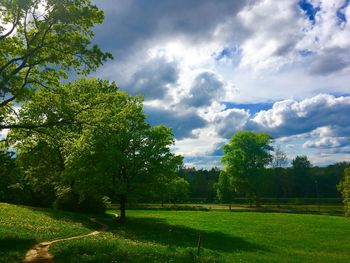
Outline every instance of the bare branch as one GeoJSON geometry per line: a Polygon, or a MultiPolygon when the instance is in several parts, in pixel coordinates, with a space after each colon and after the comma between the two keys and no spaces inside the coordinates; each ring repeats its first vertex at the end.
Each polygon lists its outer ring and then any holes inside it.
{"type": "Polygon", "coordinates": [[[1,41],[13,33],[14,29],[15,29],[19,22],[19,19],[17,15],[13,23],[12,27],[8,32],[3,35],[0,36],[0,41],[1,41]]]}

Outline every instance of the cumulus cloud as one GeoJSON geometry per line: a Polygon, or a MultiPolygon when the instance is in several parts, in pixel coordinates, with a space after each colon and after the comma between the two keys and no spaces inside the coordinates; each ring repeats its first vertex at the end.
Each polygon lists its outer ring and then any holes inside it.
{"type": "Polygon", "coordinates": [[[182,102],[183,104],[195,107],[208,106],[214,101],[222,97],[224,92],[224,84],[219,78],[216,74],[209,72],[203,72],[198,75],[194,80],[190,89],[189,97],[185,98],[182,102]]]}
{"type": "Polygon", "coordinates": [[[303,100],[299,102],[294,100],[287,100],[276,102],[270,110],[260,112],[252,119],[253,123],[257,125],[257,128],[271,133],[273,136],[278,137],[298,134],[310,132],[320,127],[331,125],[339,127],[348,127],[350,107],[350,97],[336,97],[332,95],[321,94],[311,98],[303,100]]]}
{"type": "Polygon", "coordinates": [[[344,137],[323,137],[316,140],[310,140],[306,141],[303,145],[304,148],[321,148],[326,149],[330,148],[343,147],[350,144],[348,138],[344,137]]]}
{"type": "Polygon", "coordinates": [[[312,74],[320,75],[329,74],[339,71],[349,66],[350,65],[350,61],[344,54],[348,53],[350,51],[347,49],[343,49],[337,48],[335,49],[327,50],[323,52],[324,53],[319,56],[313,59],[312,63],[311,61],[309,72],[312,74]]]}
{"type": "Polygon", "coordinates": [[[149,106],[145,106],[145,110],[147,117],[147,121],[152,125],[164,124],[166,126],[172,128],[176,139],[181,139],[189,137],[195,137],[193,130],[205,127],[208,123],[195,112],[191,111],[180,111],[149,106]]]}
{"type": "Polygon", "coordinates": [[[179,0],[175,1],[171,0],[156,1],[128,0],[119,0],[117,3],[109,1],[96,1],[97,5],[105,10],[105,21],[103,25],[98,27],[96,31],[96,40],[101,43],[103,47],[111,50],[121,57],[125,56],[125,51],[139,47],[145,46],[149,41],[178,37],[184,37],[195,42],[212,37],[218,24],[233,16],[243,8],[250,1],[234,1],[226,0],[215,2],[210,0],[194,1],[179,0]]]}
{"type": "Polygon", "coordinates": [[[140,94],[144,95],[145,100],[159,99],[163,99],[167,95],[168,89],[171,85],[177,84],[179,71],[176,63],[172,61],[168,61],[164,58],[154,58],[144,64],[136,70],[128,80],[128,84],[127,82],[122,88],[132,95],[140,94]]]}
{"type": "Polygon", "coordinates": [[[233,136],[237,131],[245,129],[246,126],[249,121],[250,114],[246,111],[242,109],[229,109],[221,112],[217,114],[215,118],[213,124],[214,122],[215,129],[219,136],[220,136],[227,139],[233,136]]]}
{"type": "MultiPolygon", "coordinates": [[[[271,133],[276,138],[283,138],[295,146],[292,150],[312,151],[338,145],[340,138],[349,136],[349,97],[335,97],[331,95],[316,95],[320,93],[345,94],[349,93],[350,73],[350,61],[345,54],[350,53],[350,8],[347,1],[335,0],[294,0],[276,1],[272,0],[220,1],[205,0],[201,1],[171,0],[157,1],[120,0],[116,2],[106,1],[96,1],[97,5],[105,10],[106,22],[96,27],[96,37],[94,41],[102,48],[112,52],[116,59],[102,67],[96,75],[115,81],[131,94],[144,94],[147,105],[146,110],[150,124],[162,123],[173,128],[184,155],[192,154],[196,144],[201,146],[195,154],[200,157],[200,151],[208,155],[217,150],[215,145],[206,143],[230,137],[237,131],[246,129],[271,133]],[[271,109],[255,110],[238,105],[275,102],[271,109]],[[233,105],[225,107],[222,101],[233,105]],[[200,135],[203,130],[208,133],[204,136],[200,135]]],[[[340,149],[345,147],[334,147],[328,149],[340,149]]]]}

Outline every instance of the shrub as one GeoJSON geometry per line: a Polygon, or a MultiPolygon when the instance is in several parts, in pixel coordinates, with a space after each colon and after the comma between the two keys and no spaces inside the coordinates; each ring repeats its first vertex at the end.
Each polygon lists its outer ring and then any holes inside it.
{"type": "Polygon", "coordinates": [[[104,213],[106,210],[108,204],[108,200],[104,197],[99,198],[94,196],[85,196],[83,199],[78,197],[80,196],[75,193],[69,188],[62,188],[57,190],[57,197],[54,203],[54,207],[58,209],[76,212],[97,213],[104,213]]]}
{"type": "Polygon", "coordinates": [[[346,168],[344,171],[344,175],[339,184],[338,185],[338,190],[341,192],[343,200],[344,206],[345,217],[350,217],[350,168],[346,168]]]}

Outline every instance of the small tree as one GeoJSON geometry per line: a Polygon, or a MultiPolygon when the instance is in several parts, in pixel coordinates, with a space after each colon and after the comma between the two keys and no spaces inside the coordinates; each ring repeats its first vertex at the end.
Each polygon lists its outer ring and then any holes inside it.
{"type": "Polygon", "coordinates": [[[345,216],[350,218],[350,168],[346,168],[344,171],[344,175],[337,187],[339,188],[337,189],[341,192],[343,200],[345,216]]]}
{"type": "Polygon", "coordinates": [[[229,204],[229,209],[231,212],[231,207],[234,195],[235,195],[235,189],[232,182],[231,183],[232,178],[225,171],[221,171],[218,182],[215,185],[217,196],[220,202],[229,204]]]}
{"type": "Polygon", "coordinates": [[[274,152],[272,164],[273,169],[274,168],[281,168],[285,167],[288,163],[287,154],[283,151],[279,145],[275,147],[274,152]]]}
{"type": "Polygon", "coordinates": [[[296,189],[296,193],[298,197],[304,197],[308,194],[308,189],[313,186],[313,182],[311,177],[310,172],[312,166],[307,156],[296,156],[292,161],[292,173],[294,177],[295,185],[296,189]]]}
{"type": "Polygon", "coordinates": [[[176,178],[170,182],[169,187],[169,195],[170,199],[174,205],[179,202],[182,203],[188,200],[189,198],[189,183],[183,178],[176,178]]]}
{"type": "Polygon", "coordinates": [[[223,148],[224,152],[222,159],[224,166],[224,171],[232,178],[231,180],[234,187],[240,192],[245,194],[250,200],[255,202],[256,206],[260,206],[259,178],[262,174],[266,166],[272,162],[272,156],[270,152],[274,148],[270,145],[272,139],[270,135],[265,133],[257,133],[250,131],[243,131],[235,134],[223,148]]]}

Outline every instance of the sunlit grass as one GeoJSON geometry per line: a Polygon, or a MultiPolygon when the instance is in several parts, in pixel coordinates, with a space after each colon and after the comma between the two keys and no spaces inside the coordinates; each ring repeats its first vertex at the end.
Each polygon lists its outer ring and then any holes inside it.
{"type": "MultiPolygon", "coordinates": [[[[214,211],[174,211],[152,210],[127,210],[128,221],[124,224],[118,223],[114,216],[108,215],[96,217],[110,226],[108,230],[99,235],[68,241],[53,244],[50,249],[57,262],[214,262],[350,262],[350,221],[342,217],[304,214],[214,211]],[[197,242],[200,234],[202,242],[199,258],[197,256],[197,242]]],[[[42,209],[4,204],[0,204],[0,262],[19,262],[26,252],[32,245],[42,241],[88,233],[96,229],[98,225],[92,225],[88,215],[77,214],[48,209],[42,209]]],[[[111,210],[108,213],[114,213],[119,211],[111,210]]]]}
{"type": "Polygon", "coordinates": [[[0,203],[0,262],[19,262],[23,257],[26,251],[33,245],[40,242],[65,237],[89,233],[94,225],[91,223],[86,215],[82,215],[49,209],[36,208],[0,203]]]}
{"type": "Polygon", "coordinates": [[[350,241],[350,221],[342,217],[275,213],[229,212],[212,211],[208,212],[198,211],[166,211],[137,210],[128,212],[129,220],[125,225],[115,223],[110,232],[96,237],[56,244],[51,248],[58,262],[119,262],[228,262],[350,262],[350,251],[348,245],[350,241]],[[199,233],[202,239],[202,245],[200,257],[196,257],[196,247],[199,233]]]}

